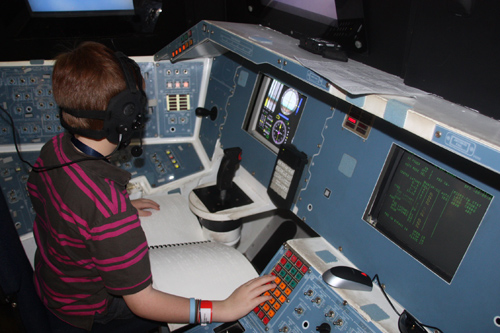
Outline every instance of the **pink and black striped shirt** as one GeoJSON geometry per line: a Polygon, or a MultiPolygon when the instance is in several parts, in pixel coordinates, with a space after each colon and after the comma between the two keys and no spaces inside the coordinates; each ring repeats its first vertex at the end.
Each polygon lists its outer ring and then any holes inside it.
{"type": "MultiPolygon", "coordinates": [[[[36,215],[34,226],[34,233],[38,248],[35,257],[35,285],[44,304],[61,319],[75,326],[87,329],[91,329],[94,313],[104,313],[111,295],[123,295],[136,293],[151,284],[151,274],[147,243],[136,210],[131,204],[126,191],[126,186],[131,177],[130,173],[102,160],[90,160],[43,172],[32,172],[27,185],[36,215]]],[[[62,164],[86,156],[73,147],[69,134],[64,133],[56,136],[45,144],[35,166],[42,167],[62,164]]]]}

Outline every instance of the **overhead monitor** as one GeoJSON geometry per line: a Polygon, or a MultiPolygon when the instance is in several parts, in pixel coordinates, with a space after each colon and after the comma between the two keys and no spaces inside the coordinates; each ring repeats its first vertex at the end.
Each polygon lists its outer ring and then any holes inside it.
{"type": "Polygon", "coordinates": [[[414,154],[396,145],[393,145],[366,210],[364,220],[370,223],[377,230],[447,282],[451,282],[461,263],[492,200],[492,195],[450,173],[414,154]]]}
{"type": "Polygon", "coordinates": [[[247,0],[248,7],[251,14],[257,19],[259,23],[298,39],[303,37],[318,38],[341,44],[347,50],[353,50],[359,52],[364,52],[367,46],[364,25],[364,21],[363,0],[310,0],[306,1],[302,0],[247,0]]]}
{"type": "Polygon", "coordinates": [[[282,144],[291,144],[301,117],[307,98],[302,93],[278,80],[266,75],[262,75],[260,79],[260,83],[254,96],[254,101],[250,104],[252,108],[249,115],[246,130],[259,141],[276,153],[278,153],[279,149],[282,144]]]}
{"type": "Polygon", "coordinates": [[[51,16],[56,17],[75,16],[95,16],[118,15],[134,15],[134,7],[133,0],[27,0],[31,12],[33,16],[51,16]]]}

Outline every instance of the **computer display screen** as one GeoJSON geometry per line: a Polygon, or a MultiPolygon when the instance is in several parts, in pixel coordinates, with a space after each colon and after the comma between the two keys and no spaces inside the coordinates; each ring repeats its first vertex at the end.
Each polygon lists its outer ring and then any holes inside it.
{"type": "Polygon", "coordinates": [[[247,131],[269,148],[276,153],[282,144],[291,143],[295,134],[298,125],[306,102],[307,97],[298,91],[275,79],[264,75],[261,78],[261,83],[256,94],[247,131]]]}
{"type": "Polygon", "coordinates": [[[491,195],[397,145],[393,145],[368,206],[364,219],[371,224],[380,232],[447,282],[451,282],[492,200],[491,195]]]}
{"type": "Polygon", "coordinates": [[[64,0],[27,0],[31,10],[34,15],[59,16],[81,16],[94,15],[117,14],[131,14],[134,10],[133,0],[64,0]]]}

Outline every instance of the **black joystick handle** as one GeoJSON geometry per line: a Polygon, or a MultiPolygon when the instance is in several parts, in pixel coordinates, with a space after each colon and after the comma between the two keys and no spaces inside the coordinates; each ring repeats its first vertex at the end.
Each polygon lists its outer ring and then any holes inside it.
{"type": "Polygon", "coordinates": [[[331,331],[331,327],[330,325],[326,323],[322,323],[321,325],[316,327],[316,331],[319,331],[321,333],[330,333],[331,331]]]}
{"type": "Polygon", "coordinates": [[[240,163],[241,159],[242,150],[238,147],[234,147],[232,148],[224,149],[224,155],[222,159],[221,164],[218,171],[217,178],[217,188],[221,191],[229,190],[232,186],[232,181],[234,177],[236,171],[240,163]]]}
{"type": "Polygon", "coordinates": [[[209,110],[201,107],[196,108],[195,112],[196,116],[203,117],[211,116],[210,117],[210,118],[213,122],[217,117],[217,107],[213,106],[212,109],[209,110]]]}

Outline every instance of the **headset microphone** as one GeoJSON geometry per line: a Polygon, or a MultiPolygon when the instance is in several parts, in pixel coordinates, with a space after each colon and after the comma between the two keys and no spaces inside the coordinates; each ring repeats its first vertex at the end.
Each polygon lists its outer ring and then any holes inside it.
{"type": "Polygon", "coordinates": [[[134,146],[131,150],[131,152],[132,156],[137,157],[141,156],[143,152],[142,143],[142,138],[141,138],[139,146],[134,146]]]}

